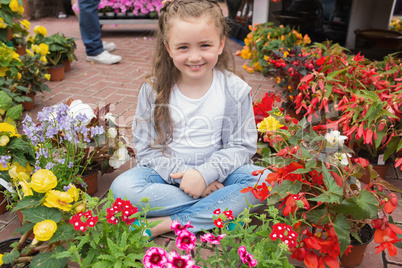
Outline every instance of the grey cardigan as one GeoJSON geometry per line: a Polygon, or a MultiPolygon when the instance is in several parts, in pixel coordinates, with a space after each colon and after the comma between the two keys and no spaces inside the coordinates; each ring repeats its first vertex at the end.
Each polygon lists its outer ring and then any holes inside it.
{"type": "MultiPolygon", "coordinates": [[[[194,168],[200,172],[204,179],[207,186],[216,180],[222,182],[232,173],[238,168],[247,163],[251,163],[251,157],[255,154],[257,146],[257,133],[254,116],[250,91],[252,89],[244,81],[234,74],[226,71],[224,72],[225,98],[226,96],[224,117],[222,125],[222,147],[211,155],[207,162],[194,168]]],[[[136,160],[138,165],[145,166],[153,169],[167,182],[173,184],[181,181],[168,176],[172,173],[183,171],[188,169],[182,158],[166,151],[163,155],[161,150],[150,146],[155,141],[157,136],[152,119],[153,118],[154,102],[156,94],[149,83],[144,83],[141,88],[138,98],[138,102],[133,124],[134,147],[136,151],[136,160]]]]}

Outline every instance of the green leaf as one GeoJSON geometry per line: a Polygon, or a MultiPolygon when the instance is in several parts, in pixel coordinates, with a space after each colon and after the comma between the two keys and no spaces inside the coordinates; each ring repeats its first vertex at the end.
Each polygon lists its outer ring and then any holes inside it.
{"type": "Polygon", "coordinates": [[[325,208],[322,209],[316,209],[312,210],[308,213],[306,213],[307,219],[312,222],[317,224],[324,225],[330,222],[328,216],[323,217],[328,213],[328,210],[325,208]]]}
{"type": "Polygon", "coordinates": [[[0,108],[1,108],[7,111],[8,110],[12,107],[12,99],[8,94],[3,91],[0,91],[0,108]]]}
{"type": "Polygon", "coordinates": [[[29,231],[30,230],[34,227],[35,223],[29,223],[25,222],[22,227],[16,229],[15,231],[16,233],[20,233],[22,235],[29,231]]]}
{"type": "Polygon", "coordinates": [[[335,78],[334,77],[347,71],[347,68],[339,70],[338,71],[332,72],[327,75],[327,80],[331,80],[335,78]]]}
{"type": "Polygon", "coordinates": [[[4,256],[2,257],[2,261],[7,264],[10,264],[16,259],[20,256],[20,254],[18,250],[12,250],[14,251],[4,253],[4,256]]]}
{"type": "Polygon", "coordinates": [[[401,138],[397,146],[396,151],[397,152],[401,150],[402,148],[402,140],[401,138]]]}
{"type": "Polygon", "coordinates": [[[350,244],[350,235],[351,229],[346,217],[345,217],[341,215],[337,215],[333,225],[337,236],[340,248],[341,256],[350,244]]]}
{"type": "MultiPolygon", "coordinates": [[[[378,148],[380,145],[383,138],[387,131],[387,130],[385,127],[381,132],[377,132],[377,139],[375,139],[375,148],[378,148]]],[[[398,151],[398,150],[399,149],[395,150],[398,151]]]]}
{"type": "Polygon", "coordinates": [[[10,118],[15,121],[16,120],[20,120],[22,115],[23,108],[21,104],[14,106],[9,109],[6,113],[6,118],[10,118]]]}
{"type": "Polygon", "coordinates": [[[289,194],[296,194],[300,192],[302,186],[302,182],[298,181],[294,181],[294,182],[287,180],[286,180],[281,183],[281,184],[277,186],[272,189],[272,193],[277,193],[281,195],[283,197],[287,196],[289,194]]]}
{"type": "Polygon", "coordinates": [[[400,141],[398,136],[394,136],[388,144],[387,147],[386,151],[384,153],[384,161],[386,161],[395,151],[400,141]]]}
{"type": "Polygon", "coordinates": [[[324,180],[324,183],[327,188],[327,192],[329,196],[329,194],[334,194],[340,196],[344,195],[343,194],[343,190],[342,189],[336,182],[332,176],[329,172],[324,163],[322,163],[322,167],[324,180]]]}
{"type": "Polygon", "coordinates": [[[343,215],[347,216],[352,215],[353,219],[360,220],[369,219],[377,214],[378,210],[379,203],[377,199],[373,194],[366,190],[361,190],[359,196],[354,196],[346,199],[339,205],[332,208],[332,210],[343,215]]]}
{"type": "Polygon", "coordinates": [[[67,258],[62,258],[58,259],[53,257],[53,254],[59,253],[66,250],[63,246],[59,246],[52,252],[46,252],[36,255],[33,259],[29,267],[32,268],[36,268],[34,267],[41,268],[63,268],[66,266],[67,262],[67,258]]]}
{"type": "Polygon", "coordinates": [[[25,219],[29,222],[36,223],[46,220],[52,220],[57,223],[62,219],[62,216],[61,211],[55,208],[49,208],[44,206],[40,206],[40,207],[29,208],[24,210],[24,215],[25,219]]]}
{"type": "Polygon", "coordinates": [[[19,202],[17,204],[11,211],[12,212],[16,212],[16,211],[32,207],[36,207],[40,205],[42,201],[43,197],[44,196],[29,196],[25,197],[19,202]]]}
{"type": "Polygon", "coordinates": [[[67,241],[71,238],[74,238],[75,235],[73,226],[69,224],[68,225],[64,225],[58,226],[57,230],[49,241],[49,243],[52,243],[58,241],[67,241]]]}
{"type": "Polygon", "coordinates": [[[337,195],[335,195],[327,191],[320,195],[316,197],[308,199],[312,201],[328,203],[339,203],[341,200],[341,196],[337,195]]]}

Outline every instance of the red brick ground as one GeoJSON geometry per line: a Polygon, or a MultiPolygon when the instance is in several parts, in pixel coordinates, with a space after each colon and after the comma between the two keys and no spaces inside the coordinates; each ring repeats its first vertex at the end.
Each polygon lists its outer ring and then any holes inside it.
{"type": "MultiPolygon", "coordinates": [[[[154,41],[152,36],[155,25],[148,24],[136,25],[132,24],[116,25],[103,25],[103,41],[116,42],[117,48],[114,53],[124,57],[120,64],[110,65],[92,64],[85,61],[85,51],[80,36],[77,17],[70,17],[66,19],[46,18],[36,21],[32,21],[31,29],[38,24],[47,28],[49,34],[60,32],[78,39],[76,54],[79,60],[72,64],[70,72],[66,73],[65,80],[58,82],[48,82],[52,92],[36,95],[36,108],[28,113],[34,115],[44,107],[62,102],[66,102],[69,98],[80,99],[93,107],[102,106],[108,103],[112,103],[111,112],[117,116],[118,125],[130,127],[134,115],[139,87],[144,81],[146,75],[150,68],[154,41]]],[[[242,65],[248,62],[235,56],[238,69],[252,88],[254,99],[260,99],[266,91],[277,91],[277,88],[273,88],[273,81],[269,78],[263,77],[261,73],[249,74],[242,69],[242,65]]],[[[0,216],[0,241],[6,239],[19,236],[13,234],[19,223],[14,213],[7,212],[0,216]]],[[[105,175],[99,179],[97,196],[103,196],[116,176],[133,166],[135,162],[131,161],[112,174],[105,175]]],[[[371,243],[367,249],[366,256],[359,268],[371,268],[384,267],[381,258],[381,254],[375,255],[375,244],[371,243]]],[[[402,189],[402,181],[397,179],[394,170],[391,170],[387,176],[390,182],[402,189]]],[[[227,40],[227,44],[234,52],[241,49],[241,45],[232,40],[227,40]]],[[[157,243],[161,244],[165,242],[166,237],[156,238],[157,243]]],[[[402,220],[402,210],[396,211],[398,220],[402,220]]],[[[401,254],[392,259],[402,261],[401,254]]],[[[129,128],[125,134],[129,136],[131,132],[129,128]]],[[[387,267],[397,267],[392,264],[387,267]]]]}

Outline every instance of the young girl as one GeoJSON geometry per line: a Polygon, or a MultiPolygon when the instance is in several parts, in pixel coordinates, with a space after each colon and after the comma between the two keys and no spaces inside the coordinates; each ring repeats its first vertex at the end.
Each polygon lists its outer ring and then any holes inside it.
{"type": "Polygon", "coordinates": [[[163,209],[146,214],[154,220],[164,220],[150,231],[153,237],[170,231],[170,223],[175,219],[183,225],[190,221],[194,228],[189,229],[194,232],[215,227],[212,217],[215,209],[231,209],[235,218],[247,206],[247,202],[254,204],[261,203],[250,193],[244,194],[239,191],[249,186],[254,186],[258,178],[250,173],[261,168],[251,164],[251,158],[256,151],[257,135],[249,86],[242,80],[231,72],[232,54],[226,49],[225,44],[228,27],[219,5],[215,0],[175,0],[166,2],[160,13],[156,50],[152,74],[147,82],[143,84],[138,97],[138,103],[133,126],[134,144],[137,154],[137,165],[116,178],[111,187],[115,197],[126,198],[135,204],[145,197],[149,198],[151,207],[163,207],[163,209]]]}

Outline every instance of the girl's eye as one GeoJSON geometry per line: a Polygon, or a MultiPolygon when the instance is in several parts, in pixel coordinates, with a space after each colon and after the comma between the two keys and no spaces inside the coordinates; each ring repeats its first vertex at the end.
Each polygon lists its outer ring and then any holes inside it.
{"type": "Polygon", "coordinates": [[[181,46],[177,48],[180,50],[188,49],[187,48],[187,46],[181,46]]]}
{"type": "Polygon", "coordinates": [[[200,46],[202,47],[209,47],[211,45],[207,44],[203,44],[203,45],[200,46]]]}

